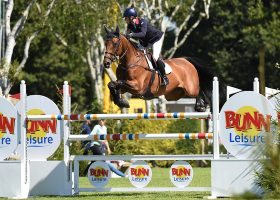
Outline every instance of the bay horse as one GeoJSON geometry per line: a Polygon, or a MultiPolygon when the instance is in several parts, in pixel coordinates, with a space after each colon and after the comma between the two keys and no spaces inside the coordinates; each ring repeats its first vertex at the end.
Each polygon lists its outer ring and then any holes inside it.
{"type": "Polygon", "coordinates": [[[129,104],[127,100],[121,97],[121,94],[127,92],[137,97],[148,100],[164,95],[167,101],[174,101],[188,97],[196,98],[195,110],[199,112],[204,112],[208,104],[211,108],[212,92],[212,83],[214,75],[209,68],[203,67],[195,58],[175,58],[164,60],[164,62],[169,64],[173,71],[167,75],[169,79],[169,84],[166,86],[161,86],[162,79],[154,70],[149,68],[147,61],[143,52],[135,47],[135,45],[119,32],[118,26],[115,31],[111,31],[105,26],[104,26],[107,36],[105,44],[106,48],[103,63],[106,68],[109,68],[113,61],[118,61],[118,65],[116,73],[117,81],[111,81],[108,85],[112,97],[115,104],[122,108],[124,107],[129,108],[129,104]]]}

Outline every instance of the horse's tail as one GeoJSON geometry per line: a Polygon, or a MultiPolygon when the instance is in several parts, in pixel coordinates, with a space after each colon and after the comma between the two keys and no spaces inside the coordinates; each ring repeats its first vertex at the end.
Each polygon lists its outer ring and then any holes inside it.
{"type": "MultiPolygon", "coordinates": [[[[213,80],[214,76],[216,76],[213,71],[213,70],[209,64],[204,63],[204,62],[197,58],[191,57],[186,57],[187,60],[193,64],[196,68],[198,73],[200,86],[201,92],[201,94],[204,99],[208,105],[212,108],[212,96],[213,84],[213,80]]],[[[220,110],[226,101],[226,86],[223,81],[219,78],[219,96],[220,106],[219,104],[220,110]]]]}

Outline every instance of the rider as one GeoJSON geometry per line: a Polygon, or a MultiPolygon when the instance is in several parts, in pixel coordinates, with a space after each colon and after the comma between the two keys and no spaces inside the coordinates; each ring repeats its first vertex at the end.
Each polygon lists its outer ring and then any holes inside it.
{"type": "Polygon", "coordinates": [[[137,38],[142,46],[146,47],[150,47],[152,46],[153,51],[153,55],[157,63],[158,69],[161,76],[163,80],[162,85],[164,86],[168,85],[169,81],[165,73],[165,65],[164,63],[159,57],[162,44],[163,36],[163,32],[157,29],[153,26],[145,19],[137,17],[137,12],[135,8],[133,7],[128,7],[124,12],[123,17],[124,17],[127,24],[128,24],[127,29],[127,35],[128,37],[137,38]]]}

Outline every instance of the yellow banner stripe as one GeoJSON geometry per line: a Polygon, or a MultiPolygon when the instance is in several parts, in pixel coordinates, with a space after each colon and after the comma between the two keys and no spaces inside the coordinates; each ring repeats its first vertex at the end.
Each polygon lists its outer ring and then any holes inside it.
{"type": "Polygon", "coordinates": [[[92,120],[97,120],[97,114],[92,114],[92,118],[91,116],[92,120]]]}
{"type": "Polygon", "coordinates": [[[135,140],[139,140],[139,134],[135,134],[135,140]]]}
{"type": "Polygon", "coordinates": [[[85,120],[85,116],[82,114],[79,116],[80,120],[85,120]]]}
{"type": "Polygon", "coordinates": [[[180,119],[184,119],[185,118],[184,113],[179,113],[179,117],[180,119]]]}
{"type": "Polygon", "coordinates": [[[189,134],[189,138],[192,139],[196,139],[196,137],[197,139],[196,134],[189,134]]]}
{"type": "Polygon", "coordinates": [[[173,114],[171,113],[167,113],[165,114],[166,118],[172,118],[173,116],[173,114]]]}

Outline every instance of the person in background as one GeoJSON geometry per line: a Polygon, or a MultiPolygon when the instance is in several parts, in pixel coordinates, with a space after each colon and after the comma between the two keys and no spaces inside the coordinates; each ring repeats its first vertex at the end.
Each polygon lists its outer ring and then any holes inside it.
{"type": "MultiPolygon", "coordinates": [[[[111,154],[111,151],[107,140],[98,141],[93,141],[89,143],[89,149],[92,153],[94,155],[100,155],[111,154]]],[[[97,125],[95,125],[93,129],[90,133],[90,135],[107,135],[107,128],[105,125],[106,121],[104,119],[100,119],[102,120],[99,120],[97,125]]],[[[111,171],[122,177],[125,177],[125,174],[119,170],[110,162],[106,162],[108,165],[111,171]]],[[[88,165],[88,166],[86,170],[84,171],[87,173],[89,167],[93,161],[88,165]]]]}
{"type": "MultiPolygon", "coordinates": [[[[91,120],[86,120],[83,124],[81,128],[81,134],[85,135],[89,135],[91,132],[91,120]]],[[[90,147],[90,143],[87,141],[82,141],[82,144],[81,142],[83,149],[84,147],[84,151],[83,155],[88,155],[88,152],[90,147]]]]}
{"type": "MultiPolygon", "coordinates": [[[[111,151],[107,140],[104,140],[100,141],[92,141],[90,147],[94,155],[100,155],[111,154],[111,151]]],[[[105,125],[106,121],[102,119],[98,121],[98,124],[94,126],[93,130],[91,131],[90,135],[107,135],[107,127],[105,125]]]]}

